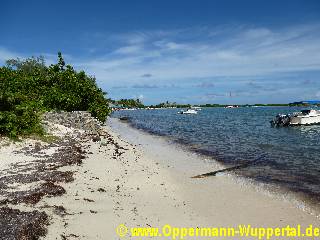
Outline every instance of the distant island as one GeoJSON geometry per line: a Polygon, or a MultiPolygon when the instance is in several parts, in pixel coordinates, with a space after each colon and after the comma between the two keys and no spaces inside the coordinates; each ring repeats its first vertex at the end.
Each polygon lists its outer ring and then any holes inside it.
{"type": "Polygon", "coordinates": [[[285,103],[263,104],[259,103],[255,104],[216,104],[212,103],[202,104],[179,104],[175,102],[170,102],[168,101],[154,105],[144,105],[140,99],[127,99],[115,100],[109,99],[109,107],[114,110],[129,109],[137,108],[140,109],[148,109],[171,108],[181,108],[200,107],[204,108],[209,107],[226,107],[230,106],[237,107],[275,107],[286,106],[290,107],[297,106],[303,107],[316,106],[320,106],[320,101],[316,100],[304,101],[295,102],[291,103],[285,103]]]}

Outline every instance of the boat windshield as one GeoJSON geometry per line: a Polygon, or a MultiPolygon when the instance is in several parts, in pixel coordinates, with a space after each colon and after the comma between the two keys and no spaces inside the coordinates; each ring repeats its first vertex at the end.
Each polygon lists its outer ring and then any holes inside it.
{"type": "Polygon", "coordinates": [[[311,110],[310,110],[306,109],[308,110],[303,110],[301,111],[303,115],[308,115],[309,114],[311,110]]]}

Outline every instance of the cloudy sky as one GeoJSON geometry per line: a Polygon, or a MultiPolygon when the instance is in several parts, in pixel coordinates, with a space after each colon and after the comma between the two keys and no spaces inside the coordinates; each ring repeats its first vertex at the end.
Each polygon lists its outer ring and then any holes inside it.
{"type": "Polygon", "coordinates": [[[61,50],[67,62],[95,76],[99,85],[113,98],[139,98],[148,104],[159,103],[167,100],[182,103],[284,103],[301,100],[320,99],[320,1],[305,0],[301,1],[222,0],[218,1],[195,0],[121,1],[58,1],[5,1],[1,3],[0,25],[0,64],[11,58],[44,55],[49,65],[56,60],[56,53],[61,50]]]}

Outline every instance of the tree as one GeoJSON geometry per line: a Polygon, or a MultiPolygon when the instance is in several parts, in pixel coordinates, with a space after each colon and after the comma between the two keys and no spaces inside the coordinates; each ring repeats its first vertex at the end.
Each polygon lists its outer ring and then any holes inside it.
{"type": "Polygon", "coordinates": [[[84,71],[76,72],[71,65],[66,65],[61,53],[58,53],[58,63],[51,65],[47,68],[43,57],[33,57],[22,60],[18,58],[6,61],[6,66],[0,68],[0,135],[4,135],[15,136],[23,134],[28,134],[41,131],[39,116],[44,111],[56,110],[75,111],[77,110],[90,111],[93,116],[103,122],[111,111],[108,106],[108,101],[105,97],[106,94],[97,86],[95,78],[87,75],[84,71]]]}

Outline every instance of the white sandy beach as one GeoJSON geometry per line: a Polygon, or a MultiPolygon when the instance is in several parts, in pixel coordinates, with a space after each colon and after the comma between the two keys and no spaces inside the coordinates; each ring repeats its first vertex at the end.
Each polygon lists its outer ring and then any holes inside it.
{"type": "MultiPolygon", "coordinates": [[[[120,157],[113,159],[112,155],[114,150],[108,146],[101,146],[97,143],[90,144],[92,153],[79,170],[75,182],[66,185],[67,194],[59,198],[54,198],[47,200],[49,204],[64,204],[70,213],[84,213],[68,216],[65,220],[68,224],[64,231],[66,235],[75,234],[84,239],[97,239],[116,238],[115,229],[119,224],[124,224],[129,227],[144,226],[161,227],[167,224],[179,227],[237,226],[239,224],[249,224],[259,227],[275,227],[313,224],[317,226],[320,222],[318,218],[298,208],[294,203],[261,193],[251,186],[247,186],[238,182],[227,176],[222,175],[215,177],[199,179],[192,179],[191,176],[208,171],[208,164],[202,162],[193,154],[168,144],[164,139],[146,134],[117,122],[114,118],[108,123],[117,129],[117,133],[108,126],[108,132],[112,134],[115,140],[126,149],[120,157]],[[107,192],[90,192],[103,187],[107,192]],[[85,202],[83,198],[91,199],[95,202],[85,202]],[[91,209],[98,213],[90,213],[91,209]]],[[[46,239],[56,239],[63,226],[62,220],[58,221],[49,227],[49,233],[46,239]]]]}
{"type": "MultiPolygon", "coordinates": [[[[36,204],[33,208],[48,212],[51,218],[47,236],[43,239],[118,239],[115,228],[120,224],[124,224],[128,227],[161,227],[167,224],[176,227],[236,227],[240,224],[250,224],[257,227],[277,227],[294,226],[298,224],[320,226],[320,221],[316,216],[298,207],[296,202],[280,198],[262,191],[252,185],[225,174],[211,177],[192,180],[191,176],[221,168],[218,164],[210,163],[196,155],[168,142],[165,138],[150,135],[129,127],[115,119],[109,119],[106,130],[120,147],[117,151],[115,145],[102,142],[90,142],[82,143],[88,148],[86,152],[91,152],[80,166],[65,167],[65,170],[76,170],[74,182],[60,184],[67,190],[65,195],[54,197],[46,197],[36,204]],[[55,214],[47,206],[64,206],[67,213],[63,216],[55,214]]],[[[3,146],[1,154],[2,158],[9,156],[13,146],[3,146]]],[[[11,157],[13,162],[22,157],[16,154],[11,157]]],[[[129,233],[124,239],[141,239],[131,237],[129,233]]],[[[30,209],[21,205],[19,209],[30,209]]]]}

